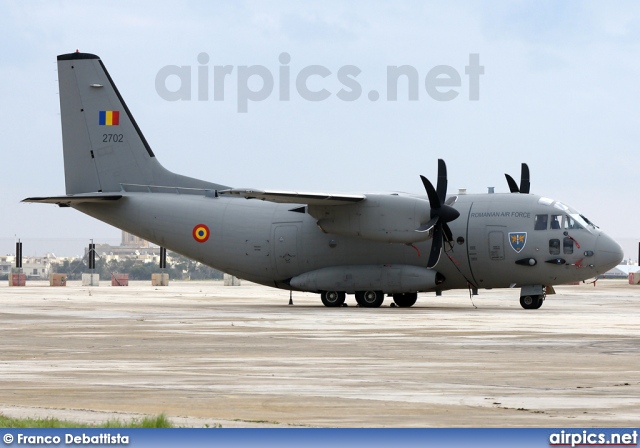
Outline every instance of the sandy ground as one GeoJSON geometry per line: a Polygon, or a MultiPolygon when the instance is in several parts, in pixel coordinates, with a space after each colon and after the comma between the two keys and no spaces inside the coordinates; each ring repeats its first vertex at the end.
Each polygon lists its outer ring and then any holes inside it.
{"type": "Polygon", "coordinates": [[[637,426],[640,416],[640,287],[613,280],[601,280],[596,285],[558,286],[540,310],[523,310],[518,303],[518,290],[485,290],[471,301],[466,291],[421,295],[415,307],[408,309],[392,308],[388,298],[381,309],[359,309],[350,295],[345,308],[325,309],[316,294],[293,293],[294,306],[288,306],[289,293],[247,283],[237,287],[225,287],[217,282],[173,282],[167,287],[154,287],[148,282],[133,282],[127,287],[81,287],[78,282],[57,288],[33,281],[18,289],[0,285],[0,413],[13,416],[48,416],[92,422],[166,413],[178,426],[315,426],[324,427],[555,426],[637,426]]]}

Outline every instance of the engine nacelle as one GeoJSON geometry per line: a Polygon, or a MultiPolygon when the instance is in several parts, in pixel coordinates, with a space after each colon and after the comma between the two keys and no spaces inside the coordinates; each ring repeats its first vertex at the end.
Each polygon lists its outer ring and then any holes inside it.
{"type": "Polygon", "coordinates": [[[408,293],[433,290],[445,280],[444,276],[436,271],[422,267],[406,265],[358,265],[356,266],[349,266],[329,267],[305,273],[292,278],[290,282],[291,286],[301,290],[312,292],[329,291],[343,291],[349,293],[372,290],[387,293],[408,293]]]}
{"type": "Polygon", "coordinates": [[[431,212],[428,200],[415,197],[392,194],[367,194],[366,200],[355,204],[336,206],[319,206],[309,205],[308,210],[309,214],[318,220],[317,224],[324,232],[345,236],[358,237],[379,242],[396,243],[413,243],[428,240],[431,236],[430,232],[419,232],[415,231],[423,224],[429,221],[431,212]]]}

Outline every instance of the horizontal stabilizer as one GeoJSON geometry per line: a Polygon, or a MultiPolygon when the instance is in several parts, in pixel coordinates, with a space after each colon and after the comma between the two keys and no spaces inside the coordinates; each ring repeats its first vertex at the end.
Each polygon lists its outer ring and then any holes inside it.
{"type": "Polygon", "coordinates": [[[107,201],[115,201],[124,197],[120,194],[83,194],[81,195],[53,196],[51,197],[31,197],[23,200],[20,202],[47,203],[56,204],[62,207],[68,207],[74,204],[87,203],[97,203],[107,201]]]}
{"type": "Polygon", "coordinates": [[[248,189],[228,189],[219,191],[220,195],[233,195],[249,199],[258,199],[278,203],[288,203],[314,205],[345,205],[362,201],[366,199],[366,196],[362,194],[349,195],[341,194],[317,193],[276,191],[268,191],[248,189]]]}

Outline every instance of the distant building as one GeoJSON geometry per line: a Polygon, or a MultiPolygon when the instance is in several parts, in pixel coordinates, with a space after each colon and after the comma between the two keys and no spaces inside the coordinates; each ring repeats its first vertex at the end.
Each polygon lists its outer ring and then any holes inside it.
{"type": "Polygon", "coordinates": [[[619,265],[612,269],[606,272],[604,275],[600,276],[602,278],[628,278],[631,273],[640,272],[640,267],[637,265],[626,265],[622,264],[624,265],[619,265]]]}
{"type": "Polygon", "coordinates": [[[10,255],[6,255],[8,256],[4,256],[0,257],[0,275],[7,275],[12,271],[12,267],[15,266],[15,257],[10,255]]]}
{"type": "MultiPolygon", "coordinates": [[[[55,255],[51,254],[46,254],[48,255],[37,257],[23,257],[22,272],[27,275],[27,279],[48,279],[53,265],[59,262],[55,255]]],[[[14,255],[0,256],[0,276],[8,275],[14,269],[16,260],[14,255]]]]}
{"type": "Polygon", "coordinates": [[[127,232],[123,230],[122,233],[122,237],[120,246],[125,247],[150,248],[149,242],[141,238],[127,232]]]}

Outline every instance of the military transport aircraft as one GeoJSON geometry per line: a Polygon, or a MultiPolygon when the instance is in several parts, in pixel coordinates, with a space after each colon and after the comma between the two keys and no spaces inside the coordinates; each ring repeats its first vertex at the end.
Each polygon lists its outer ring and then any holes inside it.
{"type": "Polygon", "coordinates": [[[325,306],[343,306],[346,294],[353,294],[361,307],[379,307],[389,294],[398,307],[411,307],[416,301],[418,292],[440,292],[451,289],[520,288],[520,303],[524,309],[538,309],[554,285],[594,278],[618,264],[624,256],[620,246],[584,216],[564,203],[530,193],[529,169],[523,164],[520,186],[507,174],[511,193],[447,195],[447,175],[445,161],[439,160],[437,186],[421,175],[426,194],[387,193],[339,194],[240,189],[174,174],[160,164],[98,55],[77,52],[58,56],[58,64],[66,195],[28,198],[24,202],[50,203],[72,208],[166,248],[243,279],[278,288],[319,293],[325,306]]]}

